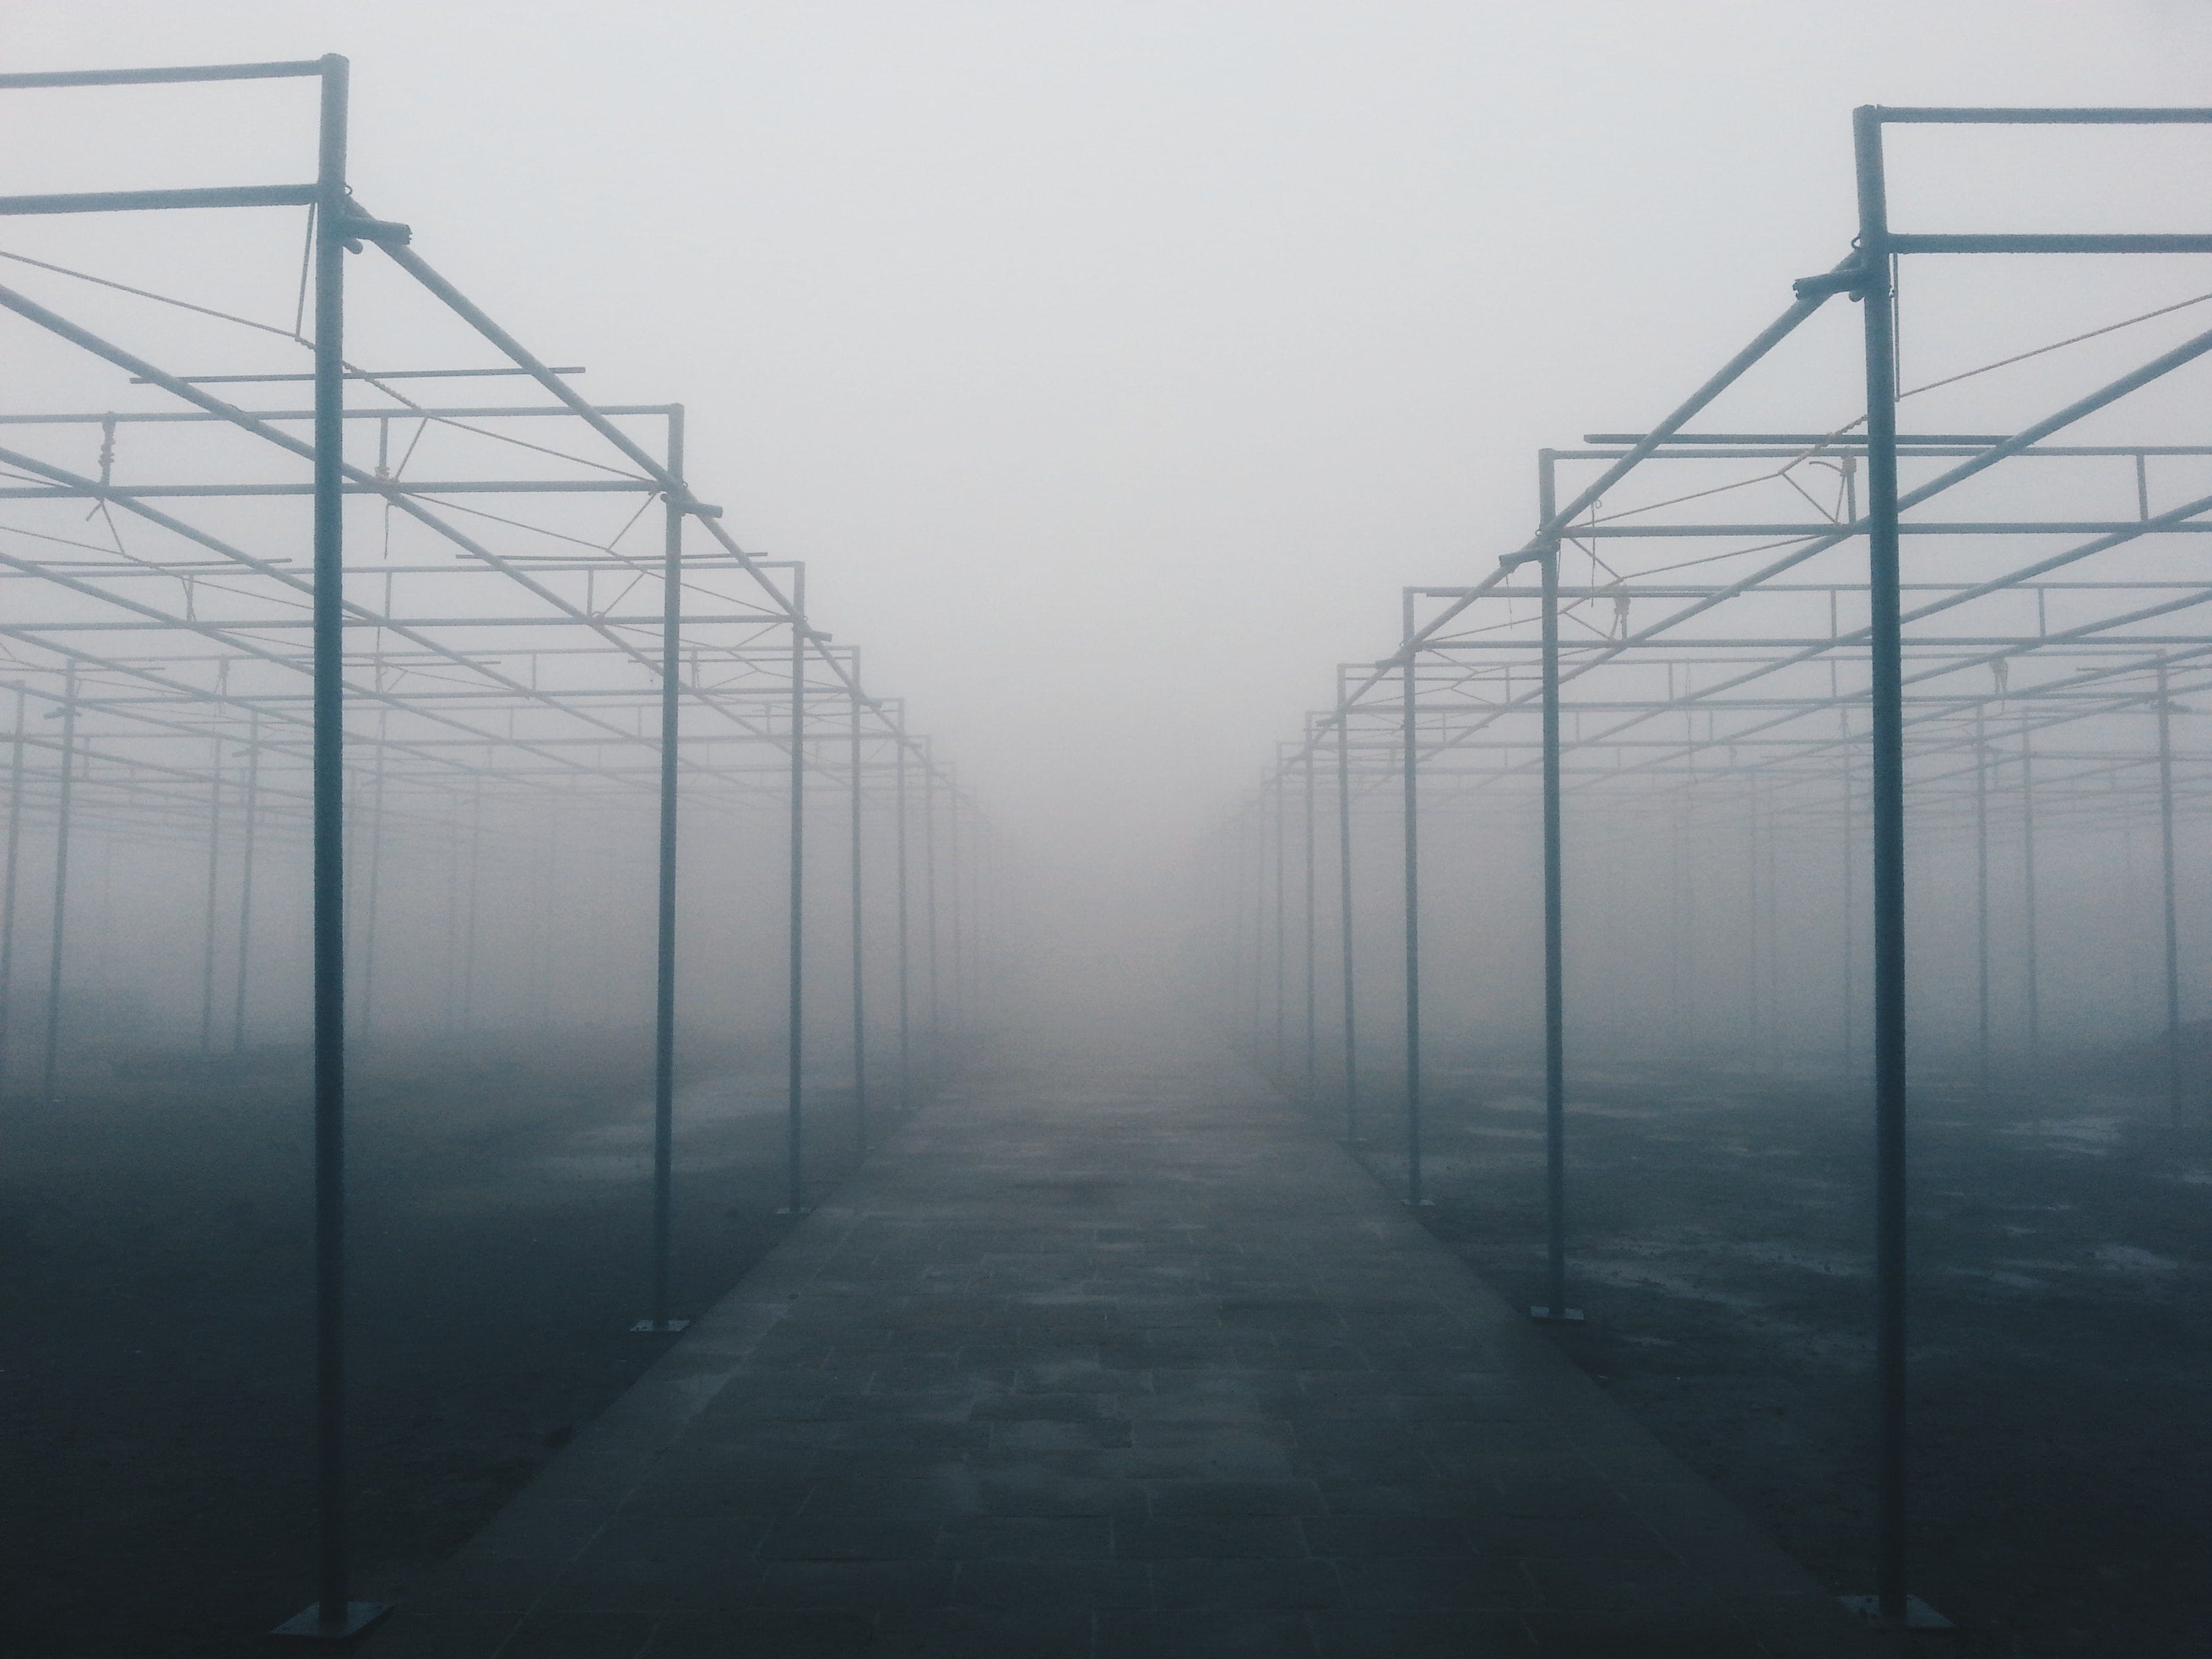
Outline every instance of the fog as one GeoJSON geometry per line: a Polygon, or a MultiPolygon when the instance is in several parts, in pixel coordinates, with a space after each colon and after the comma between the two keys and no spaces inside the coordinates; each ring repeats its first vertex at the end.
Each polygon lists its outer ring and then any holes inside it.
{"type": "MultiPolygon", "coordinates": [[[[1091,928],[1148,890],[1329,687],[1329,664],[1389,649],[1398,585],[1469,580],[1534,521],[1528,456],[1594,425],[1626,430],[1668,405],[1784,301],[1790,279],[1833,263],[1850,235],[1847,110],[1856,103],[2187,102],[2212,26],[2191,5],[1863,5],[1845,17],[1755,6],[1604,6],[728,8],[50,5],[20,0],[0,20],[0,46],[15,68],[349,53],[356,64],[356,188],[538,349],[586,367],[592,397],[683,400],[694,411],[693,462],[749,544],[816,564],[816,609],[962,757],[1050,892],[1110,894],[1073,921],[1091,928]]],[[[218,119],[193,90],[61,99],[0,113],[15,173],[35,148],[42,190],[109,180],[259,177],[310,137],[306,101],[252,87],[223,94],[218,119]]],[[[2027,199],[2051,223],[2085,200],[2114,222],[2158,224],[2187,207],[2142,171],[2049,173],[2010,137],[2002,173],[1973,179],[1975,211],[1996,222],[2027,199]]],[[[1897,212],[1947,204],[1944,175],[1929,168],[1897,212]]]]}
{"type": "MultiPolygon", "coordinates": [[[[0,3],[0,73],[266,63],[289,70],[185,84],[0,87],[0,1646],[97,1656],[264,1651],[258,1634],[317,1589],[315,1634],[353,1617],[324,1511],[312,1571],[299,1471],[348,1437],[367,1448],[356,1588],[403,1604],[602,1415],[777,1364],[746,1560],[975,1577],[964,1458],[1022,1462],[1006,1515],[1122,1567],[1161,1480],[1225,1481],[1295,1546],[1297,1651],[1381,1639],[1328,1621],[1511,1607],[1511,1639],[1566,1655],[1586,1609],[1547,1575],[1590,1545],[1582,1492],[1500,1460],[1495,1425],[1552,1421],[1693,1577],[1711,1492],[1747,1515],[1792,1596],[1878,1589],[1876,1622],[1901,1618],[1905,1093],[1875,1061],[1881,611],[1869,584],[1882,453],[1869,415],[1866,269],[1855,249],[1863,106],[2068,107],[2204,102],[2212,13],[2182,0],[1852,4],[0,3]],[[1356,1527],[1557,1518],[1569,1545],[1482,1534],[1522,1601],[1362,1591],[1356,1527]],[[312,682],[314,554],[343,532],[343,809],[312,682]],[[317,1010],[315,842],[337,855],[350,1119],[317,1010]],[[313,59],[350,62],[344,238],[318,224],[313,59]],[[318,508],[313,337],[341,271],[345,483],[318,508]],[[1560,993],[1547,1008],[1546,581],[1555,585],[1560,993]],[[246,187],[190,211],[84,211],[21,198],[246,187]],[[1695,389],[1790,310],[1745,368],[1631,469],[1616,464],[1695,389]],[[863,1546],[784,1538],[833,1504],[898,1513],[863,1546]],[[342,1423],[331,1335],[360,1287],[358,1417],[342,1423]],[[1371,1422],[1297,1418],[1319,1400],[1399,1401],[1371,1422]]],[[[1911,125],[1882,127],[1890,228],[1905,235],[2162,234],[2179,245],[1894,260],[1915,1402],[1923,1587],[2008,1652],[2199,1651],[2212,592],[2203,577],[2209,124],[1911,125]]],[[[821,1651],[965,1651],[871,1607],[801,1601],[821,1651]]],[[[1208,1616],[1219,1587],[1139,1565],[1147,1613],[1208,1616]]],[[[1069,1652],[1166,1652],[1086,1605],[1069,1652]]]]}

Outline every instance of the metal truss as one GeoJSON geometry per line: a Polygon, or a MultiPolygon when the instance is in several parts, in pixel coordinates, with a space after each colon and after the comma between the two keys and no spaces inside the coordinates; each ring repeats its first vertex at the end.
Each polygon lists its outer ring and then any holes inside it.
{"type": "Polygon", "coordinates": [[[1472,584],[1407,589],[1392,656],[1340,669],[1335,703],[1310,715],[1216,842],[1231,1014],[1291,1089],[1319,1101],[1320,798],[1334,800],[1346,1134],[1360,1126],[1352,849],[1357,821],[1395,817],[1402,848],[1407,1199],[1422,1202],[1421,823],[1425,808],[1480,813],[1492,836],[1534,835],[1541,858],[1549,1297],[1538,1318],[1566,1318],[1565,818],[1600,832],[1686,809],[1765,835],[1841,836],[1846,907],[1870,921],[1876,1181],[1877,1584],[1856,1610],[1893,1628],[1941,1621],[1909,1593],[1905,1528],[1905,838],[1976,837],[1980,1079],[1989,1071],[1989,823],[1996,776],[2010,777],[2027,842],[2030,1024],[2033,1020],[2035,827],[2155,816],[2161,845],[2166,1088],[2176,1116],[2184,1110],[2174,820],[2212,799],[2212,753],[2176,750],[2173,718],[2212,684],[2212,586],[2196,553],[2212,528],[2212,448],[2200,443],[2077,441],[2138,407],[2145,391],[2212,353],[2212,330],[2194,333],[2008,431],[1899,433],[1899,400],[2212,301],[2205,294],[1903,392],[1898,381],[1898,273],[1909,261],[1993,256],[2203,254],[2212,234],[1898,232],[1887,222],[1885,138],[1894,127],[2205,125],[2208,109],[1862,109],[1853,118],[1858,212],[1851,251],[1661,422],[1538,455],[1536,530],[1472,584]],[[1861,305],[1865,414],[1826,431],[1696,431],[1692,423],[1833,300],[1861,305]]]}
{"type": "MultiPolygon", "coordinates": [[[[56,847],[40,1097],[58,1094],[72,830],[207,845],[209,866],[200,1039],[243,1047],[256,837],[296,825],[312,840],[319,1557],[316,1601],[285,1632],[343,1638],[381,1611],[349,1600],[345,1470],[345,1121],[348,1030],[374,1018],[379,848],[386,836],[439,843],[454,883],[475,878],[490,805],[564,825],[651,824],[656,835],[653,1168],[647,1331],[680,1329],[670,1303],[679,817],[696,828],[770,812],[784,821],[787,864],[784,957],[788,1209],[803,1213],[807,809],[842,809],[848,846],[852,1066],[863,1147],[872,1073],[865,986],[872,952],[888,952],[896,975],[895,1103],[907,1109],[969,1015],[981,979],[997,833],[956,772],[807,613],[804,565],[747,550],[690,480],[681,405],[592,403],[430,264],[407,225],[370,214],[348,183],[349,66],[336,55],[312,61],[0,76],[9,96],[268,80],[309,84],[318,102],[312,179],[0,197],[0,220],[20,228],[191,221],[240,236],[239,265],[306,228],[296,310],[289,328],[37,253],[0,249],[0,305],[33,361],[109,406],[0,412],[0,646],[14,706],[5,898],[0,908],[0,1075],[4,1077],[22,836],[36,828],[56,847]],[[218,963],[217,892],[227,829],[242,856],[234,963],[218,963]],[[217,361],[171,368],[144,345],[149,314],[178,322],[217,361]],[[863,892],[863,830],[890,820],[890,893],[863,892]],[[349,356],[349,308],[366,309],[379,363],[366,369],[349,356]]],[[[473,888],[460,997],[475,983],[473,888]]]]}

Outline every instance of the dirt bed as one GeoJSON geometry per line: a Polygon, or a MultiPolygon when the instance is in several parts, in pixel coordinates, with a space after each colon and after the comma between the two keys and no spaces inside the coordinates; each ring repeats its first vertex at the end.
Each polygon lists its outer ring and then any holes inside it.
{"type": "MultiPolygon", "coordinates": [[[[0,1651],[23,1659],[213,1659],[291,1651],[264,1633],[311,1600],[313,1588],[311,1148],[304,1066],[298,1056],[269,1055],[246,1068],[150,1064],[73,1076],[59,1109],[10,1102],[0,1175],[0,1651]]],[[[401,1597],[416,1573],[459,1545],[584,1422],[623,1391],[666,1343],[628,1329],[646,1311],[649,1130],[641,1054],[580,1042],[459,1049],[369,1050],[358,1057],[352,1095],[353,1359],[356,1595],[401,1597]]],[[[735,1054],[702,1064],[679,1097],[676,1311],[703,1308],[781,1236],[783,1124],[779,1079],[745,1077],[735,1054]]],[[[826,1181],[851,1163],[849,1091],[821,1097],[811,1120],[814,1169],[826,1181]]]]}
{"type": "MultiPolygon", "coordinates": [[[[2145,1077],[2118,1063],[2045,1067],[2034,1088],[1915,1088],[1911,1201],[1912,1537],[1914,1589],[1962,1627],[1944,1650],[1974,1656],[2207,1656],[2212,1648],[2212,1128],[2173,1129],[2145,1077]]],[[[1587,1322],[1558,1328],[1559,1340],[1616,1399],[1840,1593],[1872,1589],[1871,1129],[1865,1088],[1724,1069],[1584,1065],[1570,1094],[1571,1292],[1587,1322]]],[[[1432,1226],[1517,1304],[1544,1304],[1541,1076],[1462,1056],[1434,1079],[1425,1170],[1432,1226]]],[[[1376,1111],[1366,1156],[1380,1179],[1402,1182],[1395,1114],[1376,1111]]]]}

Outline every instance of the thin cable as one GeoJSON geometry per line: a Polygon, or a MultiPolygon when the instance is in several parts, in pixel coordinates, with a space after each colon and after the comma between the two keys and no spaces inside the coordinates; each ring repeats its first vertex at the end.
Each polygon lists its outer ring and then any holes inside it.
{"type": "Polygon", "coordinates": [[[82,281],[300,343],[297,332],[171,296],[138,288],[6,250],[0,250],[0,257],[82,281]]]}

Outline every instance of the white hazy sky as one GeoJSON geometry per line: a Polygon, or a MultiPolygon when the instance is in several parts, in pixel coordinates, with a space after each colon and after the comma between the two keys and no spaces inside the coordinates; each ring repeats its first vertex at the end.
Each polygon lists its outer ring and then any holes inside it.
{"type": "MultiPolygon", "coordinates": [[[[1334,662],[1387,649],[1402,583],[1470,580],[1532,522],[1532,451],[1660,412],[1785,303],[1789,280],[1839,258],[1850,235],[1848,112],[1857,102],[2203,102],[2212,82],[2212,5],[2151,0],[1773,3],[1242,3],[949,0],[945,3],[469,3],[454,0],[0,0],[0,64],[17,69],[349,54],[355,66],[354,174],[362,198],[550,361],[586,363],[594,396],[688,403],[694,477],[750,544],[810,561],[815,612],[963,763],[1031,850],[1109,845],[1134,870],[1174,857],[1328,691],[1334,662]]],[[[123,106],[95,144],[236,161],[222,122],[137,127],[123,106]]],[[[6,188],[43,160],[13,126],[6,188]]]]}

